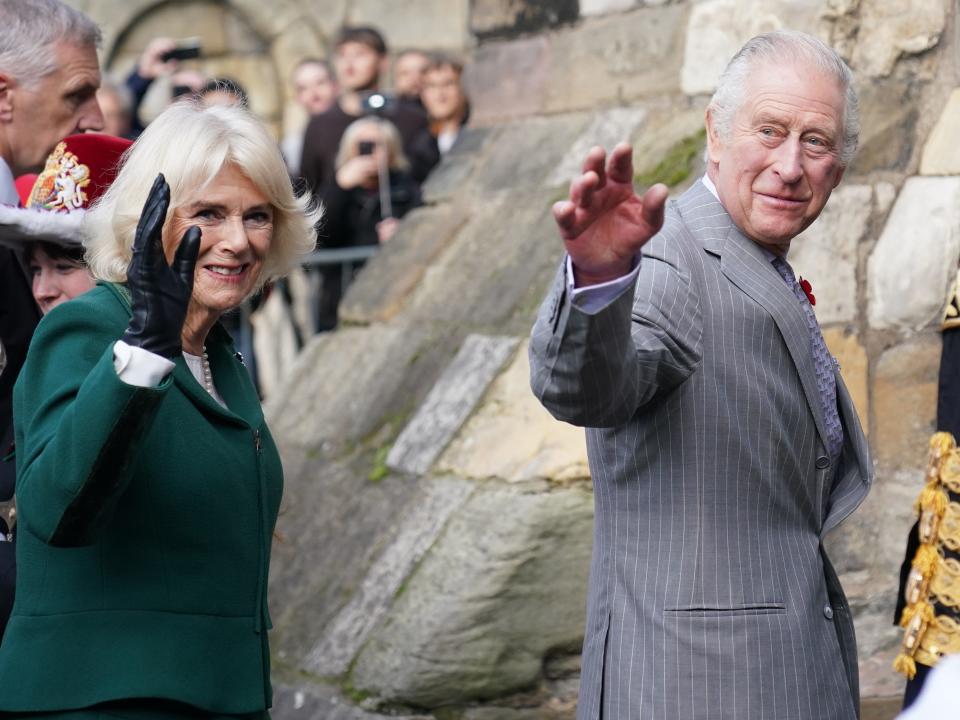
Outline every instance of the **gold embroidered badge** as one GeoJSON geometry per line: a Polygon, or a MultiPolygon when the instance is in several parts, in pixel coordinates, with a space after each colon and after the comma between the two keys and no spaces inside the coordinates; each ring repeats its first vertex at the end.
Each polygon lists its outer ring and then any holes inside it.
{"type": "Polygon", "coordinates": [[[70,211],[85,207],[87,196],[84,190],[90,181],[90,172],[88,166],[81,163],[75,154],[66,150],[66,142],[60,142],[48,158],[44,169],[37,178],[26,207],[57,211],[70,211]]]}

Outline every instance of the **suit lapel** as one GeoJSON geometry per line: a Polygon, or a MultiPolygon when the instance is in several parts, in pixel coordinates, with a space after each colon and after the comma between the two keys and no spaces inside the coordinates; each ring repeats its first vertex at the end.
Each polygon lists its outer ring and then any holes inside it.
{"type": "Polygon", "coordinates": [[[826,425],[813,362],[809,330],[804,312],[796,297],[757,244],[741,233],[721,204],[699,181],[680,201],[680,211],[688,225],[698,233],[706,250],[721,259],[721,271],[730,281],[767,311],[773,318],[783,338],[798,373],[807,403],[824,446],[827,446],[826,425]]]}

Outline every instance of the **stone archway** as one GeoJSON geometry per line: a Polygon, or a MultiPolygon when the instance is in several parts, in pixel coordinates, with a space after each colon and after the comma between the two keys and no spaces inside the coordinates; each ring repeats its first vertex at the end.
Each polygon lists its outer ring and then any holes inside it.
{"type": "Polygon", "coordinates": [[[324,55],[327,47],[326,28],[318,28],[314,14],[300,3],[285,1],[266,4],[247,0],[124,0],[101,0],[90,3],[87,9],[94,17],[111,18],[104,26],[103,67],[118,79],[124,77],[150,39],[157,36],[183,37],[200,37],[204,52],[202,58],[184,65],[195,67],[215,76],[228,76],[238,81],[248,90],[252,109],[265,120],[278,137],[303,123],[303,116],[292,100],[288,79],[292,69],[302,57],[324,55]]]}

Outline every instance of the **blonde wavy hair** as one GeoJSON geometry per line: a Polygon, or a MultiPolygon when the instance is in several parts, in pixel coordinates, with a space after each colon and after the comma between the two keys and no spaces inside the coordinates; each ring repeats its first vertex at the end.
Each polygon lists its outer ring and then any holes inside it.
{"type": "Polygon", "coordinates": [[[358,137],[365,128],[374,128],[387,148],[388,162],[389,169],[400,170],[409,170],[410,164],[403,150],[402,138],[396,126],[390,121],[368,116],[354,121],[345,129],[341,139],[335,162],[336,169],[340,169],[345,163],[359,154],[358,137]]]}
{"type": "Polygon", "coordinates": [[[84,217],[82,229],[88,267],[96,279],[124,283],[131,258],[135,231],[149,191],[158,173],[163,173],[170,188],[170,205],[167,215],[168,224],[174,210],[211,182],[221,169],[231,163],[248,177],[269,200],[274,209],[273,232],[270,248],[265,258],[259,284],[281,277],[294,267],[303,255],[313,250],[316,240],[316,226],[322,212],[308,194],[296,198],[277,144],[260,121],[246,109],[238,106],[204,106],[195,100],[183,100],[172,105],[157,117],[124,155],[121,168],[113,184],[84,217]]]}

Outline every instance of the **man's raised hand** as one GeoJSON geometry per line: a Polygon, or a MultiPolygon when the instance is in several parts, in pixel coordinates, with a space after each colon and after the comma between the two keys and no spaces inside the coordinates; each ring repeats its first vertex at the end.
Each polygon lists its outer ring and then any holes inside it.
{"type": "Polygon", "coordinates": [[[553,204],[553,214],[573,264],[577,287],[601,283],[625,275],[630,271],[633,258],[640,249],[662,226],[668,190],[663,184],[653,185],[641,198],[633,189],[632,146],[621,142],[613,149],[608,159],[602,147],[593,147],[586,156],[581,174],[571,184],[569,199],[553,204]]]}

